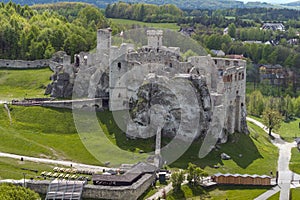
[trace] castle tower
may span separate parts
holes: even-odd
[[[99,61],[107,67],[109,66],[109,62],[111,45],[111,34],[112,30],[109,28],[105,29],[101,29],[97,31],[97,51],[96,53],[97,57],[97,61]]]
[[[161,30],[149,30],[147,31],[148,41],[148,46],[150,46],[154,48],[160,48],[162,45],[163,31]]]

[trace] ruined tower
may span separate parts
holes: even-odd
[[[154,48],[160,48],[162,45],[163,31],[161,30],[149,30],[147,31],[148,41],[148,46],[150,46]]]

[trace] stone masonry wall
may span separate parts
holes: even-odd
[[[116,199],[114,200],[121,199],[119,200],[128,199],[133,200],[137,199],[149,188],[156,178],[155,175],[145,174],[145,175],[132,185],[130,186],[119,187],[107,186],[105,186],[85,185],[84,188],[82,196],[85,199]],[[50,183],[50,181],[28,181],[26,184],[27,187],[36,192],[42,194],[47,194],[48,187]]]

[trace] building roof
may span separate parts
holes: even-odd
[[[135,165],[123,175],[117,175],[97,174],[93,175],[93,176],[92,180],[96,182],[113,182],[120,183],[131,184],[139,179],[142,175],[147,174],[153,174],[156,172],[157,168],[154,166],[153,165],[142,162],[140,162]]]
[[[225,174],[217,173],[219,174],[215,174],[214,177],[222,177],[220,176],[227,177],[231,177],[229,176],[234,177],[241,177],[248,178],[246,177],[255,178],[271,178],[270,176],[264,175],[260,175],[254,174],[256,175],[242,174],[244,175],[240,174]]]

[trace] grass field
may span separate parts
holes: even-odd
[[[58,159],[82,162],[90,164],[102,164],[94,158],[86,149],[82,143],[80,138],[77,133],[72,119],[72,115],[71,111],[36,107],[20,107],[14,106],[11,107],[12,125],[10,125],[6,112],[2,107],[0,110],[0,151],[5,152],[38,157],[42,157],[54,159]]]
[[[149,23],[132,20],[122,19],[115,19],[111,18],[110,20],[115,24],[119,25],[124,26],[127,28],[140,27],[140,28],[147,27],[160,28],[165,29],[169,29],[178,31],[181,28],[175,23]]]
[[[31,70],[33,69],[23,70],[14,70],[0,69],[0,100],[5,100],[20,99],[32,97],[44,97],[45,88],[50,82],[50,77],[53,72],[49,68],[45,69],[37,69]]]
[[[272,131],[280,135],[282,139],[283,139],[288,142],[293,142],[295,138],[296,137],[300,137],[300,130],[299,128],[300,118],[296,118],[296,119],[289,122],[282,122],[280,129],[276,131]],[[261,118],[253,116],[249,116],[252,118],[258,121],[263,123]]]
[[[291,189],[290,198],[292,200],[298,200],[300,196],[300,188],[295,188],[297,189]]]
[[[138,151],[150,152],[154,150],[154,138],[143,140],[129,140],[116,125],[110,112],[106,112],[98,113],[97,119],[102,129],[102,133],[98,132],[87,133],[90,135],[78,134],[73,121],[72,113],[70,110],[35,107],[22,107],[12,106],[11,111],[13,122],[11,126],[4,108],[0,109],[0,135],[2,139],[0,141],[0,151],[24,155],[69,160],[91,164],[102,164],[98,160],[105,161],[109,161],[127,162],[132,163],[140,156],[145,158],[147,154],[139,154]],[[192,162],[200,166],[212,174],[217,172],[232,173],[267,174],[271,171],[275,171],[277,165],[278,149],[269,142],[268,137],[262,130],[249,123],[251,132],[250,136],[242,134],[236,134],[231,136],[228,143],[221,145],[220,150],[211,152],[208,156],[203,159],[197,157],[201,141],[194,142],[187,152],[181,158],[171,165],[171,167],[186,168],[188,162]],[[82,143],[90,145],[92,151],[99,153],[101,158],[95,159]],[[220,159],[220,154],[224,152],[231,156],[232,160],[224,161]],[[215,169],[213,165],[218,165],[220,169]],[[113,143],[114,149],[111,147]]]
[[[292,154],[289,167],[290,169],[291,170],[295,172],[296,173],[300,174],[300,153],[298,149],[296,148],[292,148]]]
[[[181,187],[181,191],[175,192],[174,191],[168,194],[167,199],[168,200],[189,199],[193,200],[206,199],[225,200],[229,199],[230,200],[241,200],[239,199],[248,200],[252,200],[256,197],[270,189],[270,187],[266,187],[244,186],[219,186],[208,189],[205,190],[200,187],[199,188],[190,186],[188,185],[184,185]]]
[[[267,199],[270,200],[279,200],[280,196],[280,192],[278,192],[269,198]]]
[[[35,178],[35,179],[39,177],[40,173],[43,171],[49,171],[51,172],[56,165],[53,165],[38,163],[26,161],[22,161],[8,158],[4,158],[0,157],[0,179],[12,179],[19,180],[24,178],[23,172],[24,174],[25,172],[25,177],[26,179]],[[38,172],[37,173],[32,170],[37,170]]]
[[[278,154],[278,150],[270,141],[267,134],[263,130],[252,124],[248,122],[251,133],[250,132],[250,136],[243,134],[236,134],[231,136],[228,143],[220,145],[220,150],[213,150],[209,155],[202,159],[200,159],[197,157],[201,143],[200,141],[193,144],[191,147],[181,158],[171,165],[172,167],[185,168],[187,167],[187,163],[191,162],[196,164],[207,171],[210,174],[214,174],[219,172],[224,173],[256,174],[262,175],[264,174],[269,175],[271,171],[276,171],[277,165]],[[233,158],[230,160],[221,160],[220,155],[224,152]],[[216,165],[220,167],[217,169],[213,168]]]
[[[291,121],[287,123],[282,123],[281,127],[278,132],[283,139],[289,142],[293,142],[295,138],[296,137],[300,137],[300,130],[299,128],[300,118],[296,118],[296,120]]]

